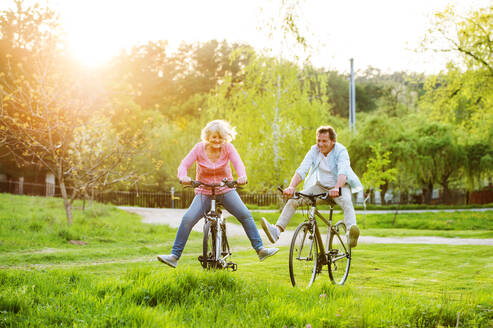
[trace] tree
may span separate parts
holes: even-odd
[[[20,49],[31,50],[53,38],[57,34],[58,19],[55,12],[49,8],[43,8],[36,2],[32,6],[24,7],[24,0],[12,0],[15,5],[15,9],[11,10],[7,10],[0,13],[0,34],[2,41],[6,43],[6,47],[10,49]]]
[[[461,64],[465,64],[468,69],[475,70],[486,70],[487,74],[493,77],[493,49],[492,45],[493,41],[492,35],[493,27],[493,5],[477,9],[464,16],[458,15],[453,7],[448,7],[445,11],[436,13],[434,22],[423,42],[423,48],[441,52],[453,52],[461,56]],[[439,47],[431,46],[436,44],[440,45]]]
[[[434,24],[428,37],[424,40],[423,47],[428,48],[433,44],[441,44],[441,48],[433,48],[433,50],[453,53],[459,56],[447,66],[447,70],[426,80],[425,88],[426,92],[420,100],[420,108],[431,120],[455,125],[458,133],[462,136],[460,144],[465,153],[465,179],[469,189],[482,186],[491,176],[493,169],[493,164],[490,160],[490,146],[493,142],[493,95],[491,91],[493,87],[493,5],[483,8],[479,8],[462,17],[458,15],[452,7],[436,15]]]
[[[1,91],[2,95],[0,106],[0,135],[4,138],[7,152],[20,163],[25,164],[39,163],[57,178],[64,202],[68,223],[72,221],[71,203],[67,194],[66,182],[70,169],[68,162],[68,155],[69,145],[72,139],[72,133],[89,115],[89,109],[92,105],[91,98],[84,90],[81,72],[76,72],[67,69],[68,63],[54,52],[52,47],[47,47],[38,52],[34,75],[26,75],[20,62],[16,68],[12,67],[3,78]]]
[[[486,183],[491,184],[491,178],[493,175],[493,149],[492,145],[484,141],[477,141],[475,142],[468,142],[464,145],[465,159],[465,174],[468,190],[480,189],[485,186]]]
[[[310,146],[315,143],[315,130],[319,125],[332,123],[336,129],[344,124],[339,119],[329,116],[329,109],[325,101],[311,98],[309,92],[310,79],[295,64],[285,61],[280,63],[277,59],[260,56],[251,58],[249,65],[244,69],[245,78],[242,83],[232,86],[228,78],[209,98],[207,108],[204,112],[204,120],[209,120],[215,118],[225,118],[235,125],[239,133],[234,143],[238,149],[246,165],[250,183],[248,188],[261,191],[271,190],[277,186],[287,183],[290,178]]]
[[[416,148],[414,153],[416,166],[415,169],[416,177],[422,186],[425,202],[430,203],[434,186],[436,184],[440,184],[444,190],[444,198],[447,202],[449,194],[449,184],[455,179],[459,178],[459,174],[464,165],[465,158],[463,149],[458,143],[457,137],[453,132],[453,127],[448,125],[431,122],[422,122],[413,132],[413,137],[412,141]]]
[[[24,48],[11,48],[12,52],[23,54],[14,58],[10,52],[5,55],[6,70],[0,73],[0,138],[3,144],[2,148],[20,165],[39,165],[55,176],[60,187],[68,223],[72,223],[72,205],[75,198],[102,181],[120,181],[127,176],[122,168],[117,178],[115,167],[126,165],[145,140],[137,128],[130,125],[142,123],[130,112],[129,102],[124,96],[132,95],[131,89],[121,93],[103,87],[102,78],[75,65],[61,50],[61,41],[54,32],[50,37],[30,38],[40,43]],[[24,11],[18,10],[23,16],[12,21],[10,13],[4,14],[12,24],[22,21],[23,17],[38,17],[36,13],[25,15]],[[90,118],[107,117],[104,124],[105,130],[99,131],[96,127],[96,121]],[[28,9],[36,12],[39,8],[33,7]]]
[[[139,156],[146,157],[147,161],[152,160],[148,149],[149,139],[145,129],[139,128],[132,128],[130,124],[116,124],[111,122],[110,118],[103,116],[95,116],[74,130],[73,137],[68,154],[68,163],[70,168],[67,179],[70,183],[73,191],[69,201],[72,203],[76,197],[84,196],[88,198],[91,191],[103,191],[116,184],[136,185],[139,181],[144,181],[145,175],[139,171],[137,160]],[[132,116],[148,128],[152,127],[152,117],[140,112],[140,117],[128,111],[127,116]]]
[[[384,200],[384,196],[389,188],[392,186],[402,192],[407,192],[409,186],[400,182],[406,180],[405,176],[407,173],[405,165],[410,158],[408,153],[401,148],[408,142],[404,133],[404,126],[402,122],[402,118],[388,117],[386,113],[381,111],[367,114],[361,114],[359,126],[355,134],[350,136],[348,146],[348,150],[351,154],[351,164],[354,170],[362,176],[366,174],[374,175],[374,173],[366,173],[368,170],[368,164],[375,159],[375,149],[382,153],[387,153],[389,162],[387,167],[396,169],[397,179],[383,183],[378,186],[382,196],[381,199]],[[374,186],[372,183],[367,186]]]
[[[493,6],[479,8],[462,17],[457,14],[452,7],[442,12],[436,14],[435,22],[423,44],[423,48],[437,51],[453,53],[459,56],[449,64],[446,71],[442,72],[437,76],[431,76],[426,82],[426,93],[420,102],[420,106],[423,112],[429,113],[432,119],[455,124],[461,126],[470,138],[477,140],[486,140],[491,144],[493,140],[491,132],[485,134],[485,131],[490,131],[493,123],[493,66]],[[431,46],[439,43],[439,48]]]
[[[378,143],[370,147],[375,157],[370,158],[367,164],[367,169],[362,178],[362,182],[367,190],[367,195],[374,191],[380,191],[382,204],[385,204],[385,194],[391,182],[396,181],[397,169],[390,166],[391,162],[389,158],[391,152],[389,151],[382,153],[382,145]]]

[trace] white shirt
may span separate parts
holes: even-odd
[[[317,174],[318,174],[317,179],[317,180],[322,186],[327,187],[332,187],[336,185],[337,181],[337,176],[334,171],[333,173],[331,170],[329,166],[329,157],[331,156],[332,152],[331,152],[326,156],[328,157],[325,156],[321,153],[319,153],[320,161]]]

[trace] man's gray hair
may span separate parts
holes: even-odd
[[[337,141],[337,135],[333,127],[327,125],[325,126],[321,126],[317,129],[316,134],[317,136],[324,133],[328,133],[329,135],[330,140],[335,141],[333,142]]]

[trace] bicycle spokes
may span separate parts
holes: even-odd
[[[317,273],[318,249],[314,234],[313,234],[308,223],[302,223],[296,230],[293,237],[290,249],[289,266],[292,285],[302,288],[308,288],[313,282]]]
[[[342,285],[346,281],[349,271],[351,259],[351,253],[347,243],[346,234],[346,230],[345,226],[343,222],[338,222],[334,228],[334,229],[329,232],[330,235],[329,240],[329,250],[328,254],[329,260],[329,276],[333,283]]]

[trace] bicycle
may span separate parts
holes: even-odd
[[[203,230],[204,234],[203,239],[203,253],[198,258],[199,261],[204,269],[212,270],[219,269],[230,269],[233,271],[237,271],[237,264],[232,262],[227,262],[227,260],[232,254],[227,238],[226,229],[226,218],[223,217],[221,204],[216,201],[216,188],[226,186],[230,188],[235,188],[238,183],[236,181],[229,181],[225,179],[219,184],[208,184],[203,182],[192,180],[191,183],[191,187],[195,188],[201,186],[203,186],[211,188],[211,207],[208,213],[204,213],[204,225]]]
[[[330,280],[335,284],[343,285],[348,277],[351,260],[351,250],[345,237],[346,233],[346,227],[344,221],[340,220],[334,226],[332,223],[333,212],[335,201],[330,197],[328,192],[319,194],[304,194],[300,192],[295,192],[294,197],[296,199],[303,198],[308,201],[310,207],[307,220],[299,224],[294,233],[291,242],[289,256],[289,269],[291,282],[293,286],[304,288],[310,287],[313,283],[317,275],[322,273],[323,267],[327,264]],[[317,210],[316,205],[317,199],[328,200],[330,205],[329,219],[327,219]],[[325,247],[319,227],[317,217],[323,221],[328,227]],[[339,189],[339,196],[341,193],[341,189]]]

